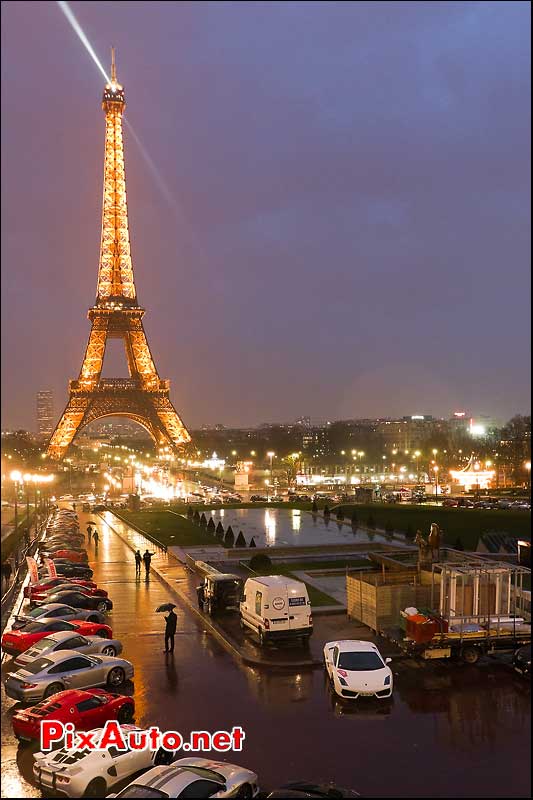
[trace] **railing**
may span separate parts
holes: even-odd
[[[17,553],[17,560],[18,565],[10,577],[10,584],[3,594],[1,600],[1,631],[3,632],[9,616],[11,609],[13,598],[21,583],[27,575],[27,565],[26,556],[30,555],[34,555],[38,544],[48,523],[48,519],[45,519],[38,531],[26,548]],[[4,586],[5,580],[2,576],[2,591],[4,591]],[[18,561],[19,555],[21,559],[19,564]]]
[[[97,385],[97,389],[112,390],[137,389],[141,389],[141,384],[140,380],[133,378],[106,378],[99,381]]]

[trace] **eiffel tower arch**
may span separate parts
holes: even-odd
[[[69,381],[69,398],[65,409],[49,441],[47,454],[54,459],[63,458],[77,433],[89,423],[106,416],[126,416],[144,427],[158,446],[168,446],[176,453],[191,437],[170,400],[170,381],[159,378],[143,326],[144,309],[138,304],[130,249],[122,129],[122,118],[125,107],[124,89],[117,81],[113,50],[111,80],[105,87],[102,104],[106,120],[102,230],[96,301],[87,314],[92,326],[78,379]],[[107,342],[112,338],[123,339],[130,378],[102,378],[101,374]]]

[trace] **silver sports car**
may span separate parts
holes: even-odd
[[[76,632],[63,631],[50,634],[36,643],[17,657],[13,664],[18,668],[33,661],[37,658],[47,658],[51,653],[62,652],[69,650],[73,650],[87,654],[92,654],[108,656],[118,656],[123,650],[121,641],[113,639],[104,639],[98,636],[84,636]]]
[[[41,619],[49,619],[60,618],[68,621],[73,619],[104,623],[106,619],[105,615],[99,611],[87,609],[77,609],[70,605],[59,603],[51,603],[39,606],[28,611],[24,614],[17,615],[11,629],[17,630],[22,628],[27,624]]]
[[[85,689],[106,686],[113,690],[121,687],[125,682],[133,677],[134,671],[133,665],[125,659],[103,655],[99,656],[86,655],[73,651],[59,651],[44,657],[39,657],[19,668],[16,672],[8,673],[4,683],[6,693],[10,698],[27,703],[34,703],[66,689]]]

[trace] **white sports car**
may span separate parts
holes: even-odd
[[[163,800],[170,798],[194,798],[198,800],[202,798],[237,798],[246,799],[256,797],[259,791],[256,774],[245,768],[227,763],[200,758],[185,758],[175,762],[170,766],[156,767],[133,781],[118,794],[108,796],[118,798],[156,798]]]
[[[34,754],[33,775],[39,787],[45,792],[59,792],[69,797],[79,798],[83,796],[104,798],[111,787],[141,770],[146,770],[157,764],[170,764],[174,757],[173,753],[161,749],[155,752],[148,749],[119,751],[117,747],[111,746],[104,750],[68,750],[63,748],[50,753],[38,752]],[[131,730],[143,730],[135,725],[122,725],[121,729],[125,732]],[[104,729],[95,729],[100,733]]]
[[[386,665],[391,662],[390,658],[383,659],[377,647],[371,642],[355,640],[343,640],[327,643],[324,648],[324,657],[325,667],[334,690],[340,697],[354,699],[363,696],[374,696],[382,699],[391,697],[393,688],[393,679],[392,670]]]

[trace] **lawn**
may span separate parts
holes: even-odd
[[[169,511],[148,511],[132,512],[121,509],[119,513],[114,512],[128,523],[151,536],[166,546],[173,546],[188,547],[217,544],[217,540],[203,529],[194,524],[186,518]]]
[[[344,563],[326,561],[320,562],[274,563],[266,569],[252,574],[259,576],[276,575],[282,575],[300,581],[302,579],[293,573],[296,572],[318,568],[333,568],[333,566],[344,566]],[[338,601],[305,581],[311,605],[317,607],[339,605]],[[370,566],[369,561],[356,560],[352,560],[352,566]],[[320,563],[320,567],[316,565]]]
[[[493,531],[504,533],[529,540],[531,528],[531,513],[526,511],[469,509],[418,506],[414,505],[375,504],[344,504],[340,506],[346,518],[350,519],[352,512],[356,512],[359,524],[366,526],[371,516],[377,527],[382,529],[390,526],[399,531],[406,532],[410,525],[413,536],[419,528],[423,535],[427,536],[431,523],[436,522],[444,532],[444,543],[453,547],[459,539],[466,550],[475,550],[480,536],[486,532]]]

